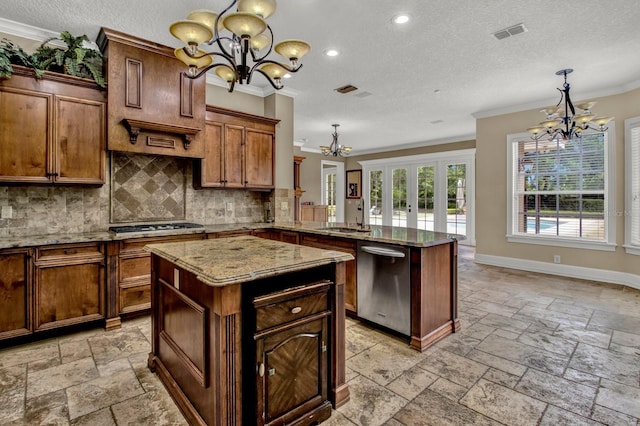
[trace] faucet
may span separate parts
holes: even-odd
[[[364,229],[365,227],[365,217],[364,198],[360,198],[358,201],[357,210],[358,210],[358,214],[360,217],[360,221],[358,221],[358,216],[356,216],[356,223],[360,229]]]

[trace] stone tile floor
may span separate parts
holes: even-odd
[[[404,342],[351,319],[347,324],[347,370],[352,400],[334,412],[326,425],[581,425],[640,425],[640,291],[622,287],[479,265],[473,263],[473,249],[460,247],[459,303],[462,331],[446,338],[424,353],[414,352]],[[121,330],[107,332],[97,329],[0,350],[0,425],[179,425],[186,423],[157,377],[145,367],[150,345],[150,323],[147,317],[124,322]]]

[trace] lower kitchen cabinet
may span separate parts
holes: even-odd
[[[110,292],[114,293],[115,311],[109,313],[118,315],[146,312],[151,308],[150,287],[151,280],[150,269],[150,254],[143,249],[148,244],[173,242],[197,240],[205,238],[204,234],[191,234],[189,235],[181,235],[137,238],[127,239],[112,243],[116,247],[110,253],[110,259],[118,264],[111,266],[111,270],[117,271],[117,285],[111,287]],[[119,321],[115,321],[114,327],[119,325]],[[107,328],[111,328],[108,324]]]
[[[38,331],[95,320],[103,319],[105,315],[105,260],[104,245],[100,243],[86,243],[80,244],[57,245],[37,248],[34,264],[34,331]]]
[[[331,283],[322,281],[305,287],[293,289],[258,297],[253,302],[257,315],[255,340],[257,369],[258,373],[256,377],[258,425],[276,425],[287,424],[302,417],[306,420],[321,421],[331,416],[331,405],[328,399],[328,353],[329,335],[328,318],[331,314],[328,293]]]
[[[323,236],[314,234],[299,233],[299,244],[317,248],[342,251],[351,254],[354,258],[354,260],[346,262],[345,303],[345,309],[355,314],[357,311],[357,265],[356,261],[357,255],[357,243],[353,240],[349,240]]]
[[[32,249],[9,249],[0,251],[0,340],[28,334],[31,332],[32,314],[32,300],[30,287],[32,264]]]

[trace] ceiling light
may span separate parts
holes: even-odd
[[[407,23],[410,19],[411,18],[407,15],[401,14],[402,15],[398,15],[393,18],[393,22],[397,24],[402,24]]]
[[[591,129],[590,124],[596,127],[597,131],[603,132],[608,129],[605,125],[614,118],[612,117],[597,117],[591,114],[590,110],[595,104],[595,102],[587,102],[574,106],[570,98],[570,86],[567,80],[567,75],[574,71],[572,69],[564,69],[556,72],[556,75],[564,75],[564,83],[562,89],[558,88],[561,93],[561,97],[558,103],[553,107],[549,107],[540,111],[546,114],[546,120],[533,127],[528,128],[527,131],[531,133],[534,140],[538,140],[543,137],[547,136],[553,139],[560,137],[565,140],[580,136],[584,130]],[[575,107],[583,111],[576,115]],[[563,104],[564,110],[562,110],[561,104]]]
[[[276,90],[283,87],[281,79],[299,70],[303,66],[297,62],[312,49],[309,44],[300,40],[286,40],[274,45],[274,38],[272,30],[265,20],[276,11],[276,0],[233,0],[220,14],[206,10],[197,10],[190,13],[186,20],[178,21],[172,24],[169,29],[172,35],[184,42],[186,46],[175,50],[175,56],[189,67],[185,74],[191,78],[197,78],[213,68],[215,73],[229,84],[229,92],[233,91],[235,84],[249,84],[254,72],[261,73]],[[281,63],[267,58],[273,50],[285,58],[289,63]],[[217,50],[208,52],[199,48],[200,44],[206,44]],[[231,10],[236,5],[235,11]]]
[[[339,51],[334,49],[329,49],[325,51],[325,55],[330,57],[334,57],[339,55]]]
[[[338,138],[337,127],[339,127],[339,124],[332,124],[333,128],[334,126],[333,140],[330,146],[320,146],[321,152],[326,156],[331,155],[335,157],[340,156],[345,156],[349,154],[352,149],[352,147],[343,146],[338,142]]]

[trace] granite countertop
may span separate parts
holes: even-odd
[[[311,223],[285,224],[278,224],[274,225],[274,229],[285,230],[324,235],[335,237],[339,237],[347,239],[369,241],[417,247],[427,247],[450,242],[454,240],[463,240],[467,238],[463,235],[452,234],[422,230],[410,228],[375,225],[366,225],[365,230],[359,229],[358,225],[353,224],[337,223]]]
[[[202,234],[229,231],[263,229],[272,227],[273,223],[251,223],[249,224],[234,224],[206,225],[202,228],[194,228],[174,230],[141,232],[122,234],[117,235],[108,231],[103,231],[80,233],[65,233],[4,237],[0,238],[0,249],[31,247],[60,244],[82,243],[87,242],[102,242],[117,241],[136,238],[140,238],[183,235],[194,234]]]
[[[370,241],[418,247],[426,247],[446,243],[454,240],[462,240],[467,237],[461,235],[451,234],[398,227],[373,225],[367,227],[367,232],[356,231],[357,226],[353,224],[335,223],[280,223],[247,223],[212,225],[206,225],[202,228],[191,228],[187,229],[130,233],[117,235],[107,231],[98,232],[63,234],[52,234],[10,237],[4,237],[0,239],[0,249],[43,246],[47,245],[92,242],[104,242],[138,238],[173,236],[192,234],[204,234],[231,231],[265,229],[287,230],[349,239]]]
[[[238,236],[217,239],[146,245],[145,249],[193,273],[204,283],[211,286],[222,286],[255,280],[332,263],[354,260],[352,255],[338,251],[319,249],[249,236]]]

